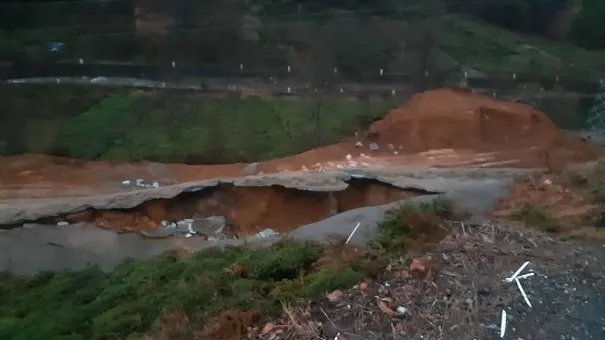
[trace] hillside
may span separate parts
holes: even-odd
[[[382,68],[386,74],[402,74],[423,77],[426,72],[457,78],[461,70],[473,69],[485,73],[509,72],[541,74],[546,77],[567,77],[599,79],[599,73],[605,72],[605,53],[587,50],[570,44],[518,33],[480,21],[477,16],[457,14],[445,8],[442,1],[435,0],[423,2],[401,1],[395,5],[387,1],[364,5],[343,3],[305,1],[298,5],[287,2],[248,1],[245,5],[237,1],[231,2],[210,1],[200,6],[184,2],[186,7],[160,6],[153,1],[139,0],[132,9],[125,5],[99,8],[81,3],[73,9],[74,15],[89,7],[89,13],[98,13],[97,21],[104,17],[109,24],[91,26],[69,14],[69,10],[51,2],[44,5],[44,11],[57,12],[57,5],[67,12],[61,25],[52,24],[47,20],[28,20],[26,27],[11,27],[8,22],[0,26],[0,60],[10,61],[26,68],[28,64],[60,60],[113,61],[169,65],[173,60],[180,66],[217,68],[231,74],[240,70],[240,64],[259,73],[291,67],[293,76],[310,80],[322,80],[334,74],[335,67],[340,76],[353,79],[376,74]],[[65,47],[58,52],[48,52],[48,42],[61,42]],[[9,8],[26,13],[33,10],[33,5],[20,4]],[[9,6],[0,4],[0,9]]]

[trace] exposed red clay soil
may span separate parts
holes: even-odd
[[[401,165],[420,168],[435,167],[481,167],[560,168],[567,164],[592,160],[603,154],[602,149],[590,146],[579,140],[568,139],[543,113],[525,104],[498,101],[488,97],[458,90],[442,89],[415,95],[403,106],[392,111],[384,119],[373,123],[366,137],[353,137],[337,144],[315,149],[293,156],[259,163],[255,173],[325,171],[347,168],[389,167]],[[205,179],[244,176],[246,164],[208,165],[163,164],[147,162],[127,164],[113,162],[90,162],[38,155],[24,155],[0,158],[0,199],[95,195],[123,191],[120,184],[123,180],[140,178],[149,183],[157,180],[161,185]],[[377,143],[381,150],[371,151],[368,145],[373,142]],[[354,147],[358,139],[363,143],[363,147]]]
[[[195,217],[224,216],[232,232],[239,236],[247,236],[255,234],[267,228],[271,228],[278,232],[289,232],[303,225],[309,224],[326,218],[333,214],[363,207],[381,205],[423,194],[421,191],[405,190],[373,180],[356,179],[349,181],[349,187],[342,191],[334,192],[313,192],[276,186],[264,187],[239,187],[231,185],[221,185],[191,193],[183,193],[172,199],[159,199],[148,201],[133,209],[121,210],[88,210],[74,214],[43,219],[40,223],[54,223],[65,220],[71,223],[88,222],[102,228],[126,232],[141,231],[155,231],[159,229],[162,221],[172,221]]]
[[[594,219],[599,206],[585,193],[570,187],[566,177],[549,174],[540,174],[517,180],[510,185],[509,196],[499,201],[497,207],[491,214],[495,218],[508,220],[513,213],[519,210],[522,206],[527,205],[535,207],[557,221],[559,225],[559,231],[563,236],[576,237],[583,237],[601,240],[605,237],[605,233],[594,228]]]

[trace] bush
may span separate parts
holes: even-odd
[[[438,198],[428,203],[422,203],[418,205],[411,204],[407,204],[391,209],[386,213],[385,218],[378,226],[378,234],[375,243],[376,246],[383,249],[404,249],[414,241],[420,239],[427,240],[442,234],[443,228],[439,225],[443,224],[444,219],[448,219],[454,217],[454,209],[453,202],[448,199],[442,198]]]
[[[548,232],[554,232],[559,231],[560,227],[557,221],[546,213],[537,207],[533,205],[528,204],[524,204],[517,210],[510,215],[510,219],[524,223],[525,226],[539,229],[540,230]]]

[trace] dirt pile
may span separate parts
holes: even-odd
[[[598,152],[595,148],[590,147],[579,141],[567,138],[544,113],[524,104],[498,101],[486,96],[474,94],[466,91],[447,89],[440,89],[419,94],[413,97],[404,105],[392,111],[382,120],[376,122],[370,127],[368,138],[382,145],[390,144],[402,149],[407,153],[415,153],[435,149],[470,149],[478,151],[496,151],[519,150],[531,148],[539,148],[546,153],[560,153],[562,149],[574,154],[572,158],[576,160],[593,159]]]

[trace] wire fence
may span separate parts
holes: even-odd
[[[246,162],[281,157],[333,143],[366,130],[367,126],[420,91],[446,87],[462,87],[500,99],[527,103],[547,113],[561,128],[583,128],[602,82],[603,60],[584,53],[563,58],[554,47],[535,41],[517,42],[518,38],[449,14],[435,1],[403,1],[393,10],[360,9],[332,11],[266,7],[254,10],[240,7],[246,2],[230,1],[90,1],[0,2],[0,79],[5,81],[0,87],[0,114],[5,122],[0,125],[0,154],[44,153],[88,159],[206,163]],[[484,0],[468,0],[476,4]]]
[[[337,142],[357,134],[364,134],[370,124],[394,108],[402,105],[418,91],[412,87],[393,91],[392,84],[350,83],[345,87],[304,88],[305,91],[284,88],[284,84],[251,82],[241,83],[228,90],[207,90],[164,88],[139,85],[135,88],[113,84],[80,84],[66,80],[62,83],[8,84],[0,86],[0,99],[3,103],[0,112],[5,122],[0,128],[0,153],[5,154],[41,153],[87,159],[132,161],[151,160],[164,162],[213,163],[249,162],[282,157]],[[521,86],[516,89],[477,89],[472,90],[503,100],[527,103],[543,111],[560,127],[570,129],[582,128],[594,99],[595,93],[568,92],[561,88],[549,90]]]

